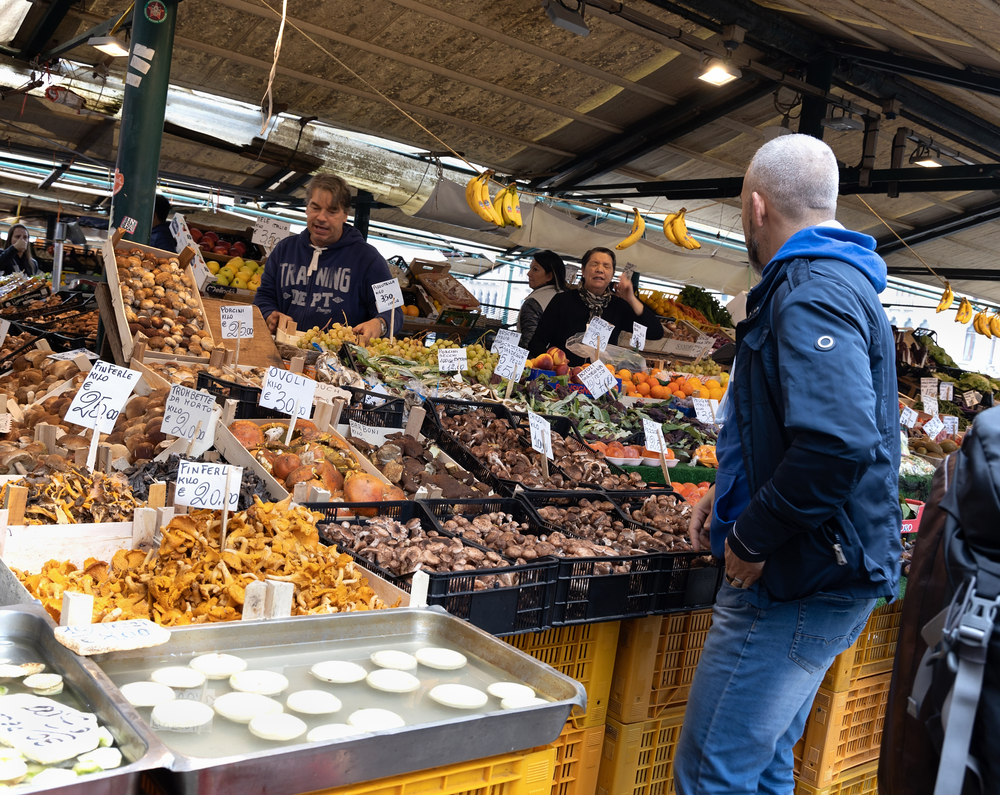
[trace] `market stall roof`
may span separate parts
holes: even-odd
[[[170,83],[186,91],[190,124],[168,124],[161,159],[161,171],[242,189],[295,193],[310,170],[339,170],[353,184],[380,182],[379,161],[346,160],[315,123],[299,126],[292,115],[414,146],[427,153],[459,152],[471,162],[531,182],[537,192],[583,198],[601,193],[627,206],[660,213],[687,206],[694,229],[738,229],[738,180],[759,144],[786,126],[820,129],[846,167],[839,219],[878,238],[892,272],[935,284],[921,262],[894,237],[912,238],[917,254],[948,277],[957,290],[1000,301],[1000,282],[992,254],[1000,247],[1000,204],[994,194],[1000,138],[1000,9],[988,0],[945,0],[932,8],[916,0],[836,1],[786,0],[757,4],[735,0],[589,1],[584,8],[585,38],[554,25],[538,0],[483,3],[478,0],[290,0],[273,97],[286,116],[262,140],[237,134],[205,107],[217,96],[257,105],[265,91],[281,6],[271,0],[185,0],[179,7]],[[52,155],[55,169],[73,152],[111,163],[115,158],[120,92],[125,61],[108,58],[86,44],[88,30],[127,11],[124,0],[50,1],[0,0],[1,16],[25,15],[0,64],[7,101],[0,104],[0,117],[10,153],[28,146]],[[60,201],[96,204],[95,196],[39,187],[43,180],[11,182],[6,171],[0,181],[0,207],[13,207],[12,193],[28,191],[41,208]],[[94,67],[75,72],[74,94],[45,98],[46,62],[58,50],[61,58]],[[742,75],[727,85],[714,87],[696,79],[702,59],[726,55]],[[41,83],[19,102],[15,75],[28,76],[34,58]],[[951,167],[923,169],[909,162],[918,146]],[[404,182],[384,187],[386,205],[404,204]],[[433,172],[412,191],[414,204],[425,200],[436,179]],[[506,236],[477,231],[476,239],[509,247]],[[867,135],[857,124],[830,122],[835,115],[868,122]],[[670,257],[649,267],[662,275],[671,275]],[[576,3],[568,0],[560,8],[571,16]],[[448,225],[424,220],[424,228]]]

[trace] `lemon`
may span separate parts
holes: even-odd
[[[214,275],[219,273],[221,267],[219,263],[215,261],[206,261],[206,265],[209,271]]]

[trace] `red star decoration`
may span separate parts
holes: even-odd
[[[166,10],[162,3],[156,2],[152,2],[147,5],[146,12],[147,17],[152,21],[157,22],[162,21],[166,15]]]

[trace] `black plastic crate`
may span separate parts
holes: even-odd
[[[273,409],[261,408],[259,403],[262,390],[257,387],[243,385],[213,376],[204,371],[199,371],[196,387],[199,391],[203,389],[216,397],[216,402],[223,406],[227,400],[233,400],[237,402],[235,419],[256,419],[287,418],[289,415]]]
[[[535,562],[506,568],[453,572],[425,572],[429,575],[428,604],[441,606],[448,612],[494,635],[511,635],[548,628],[552,600],[556,583],[556,561],[550,557]],[[376,510],[378,514],[385,515],[404,523],[416,517],[420,517],[425,531],[437,530],[444,536],[455,537],[439,527],[423,503],[412,501],[396,501],[377,503],[318,503],[305,505],[310,509],[323,513],[327,522],[348,521],[355,524],[365,523],[366,517],[349,517],[341,515],[345,510]],[[410,592],[410,576],[398,577],[360,556],[347,552],[362,566],[405,591]],[[518,581],[514,586],[476,589],[476,577],[513,573]],[[460,539],[467,546],[485,549],[480,545]],[[333,543],[321,533],[321,540],[328,544]]]
[[[476,401],[468,401],[456,399],[428,397],[425,401],[425,409],[439,430],[444,431],[438,415],[438,407],[442,409],[450,416],[470,412],[476,409],[483,409],[493,412],[497,418],[506,420],[511,427],[517,427],[517,422],[508,408],[499,403]]]
[[[341,414],[340,423],[347,424],[350,420],[372,427],[399,429],[404,427],[403,416],[404,418],[405,403],[403,397],[394,397],[349,386],[339,387],[351,394],[351,400],[349,406],[345,406]]]
[[[701,565],[708,556],[701,552],[685,552],[664,554],[653,612],[659,614],[685,611],[709,607],[714,604],[718,590],[721,586],[724,569],[719,560],[711,559],[719,565]]]

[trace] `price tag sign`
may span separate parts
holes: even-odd
[[[351,397],[350,393],[331,384],[320,382],[316,383],[313,401],[315,403],[322,400],[326,400],[332,402],[338,399],[349,401]]]
[[[510,345],[504,344],[499,351],[500,358],[494,370],[494,374],[509,380],[520,381],[523,374],[529,351],[514,344]]]
[[[0,322],[0,345],[2,345],[5,340],[10,328],[10,320],[4,320]]]
[[[0,434],[5,434],[11,432],[12,422],[12,415],[5,413],[0,415]]]
[[[615,379],[602,362],[598,361],[585,368],[579,372],[578,376],[583,383],[594,398],[597,398],[618,387]]]
[[[197,463],[181,460],[179,465],[174,498],[175,504],[182,505],[197,509],[221,510],[223,506],[223,495],[225,491],[227,472],[230,479],[229,485],[228,506],[230,510],[236,510],[242,479],[242,468],[214,463]]]
[[[642,350],[645,344],[647,330],[645,326],[638,322],[633,322],[633,330],[630,342],[630,346],[637,349]]]
[[[963,393],[962,395],[964,404],[967,408],[972,408],[979,404],[982,396],[974,390],[970,390]]]
[[[221,305],[220,312],[222,339],[250,338],[254,337],[253,318],[253,307],[249,305]]]
[[[185,439],[191,439],[201,423],[197,441],[203,441],[210,422],[216,401],[214,396],[175,384],[171,387],[164,411],[162,426],[163,433]]]
[[[939,399],[946,401],[954,401],[954,384],[950,382],[942,382],[940,384]]]
[[[923,411],[928,414],[935,416],[938,414],[938,404],[936,395],[931,395],[923,394],[922,399]]]
[[[939,386],[940,382],[936,378],[930,377],[932,378],[920,378],[920,392],[921,396],[928,395],[935,398],[938,394]]]
[[[636,267],[632,262],[627,262],[620,276],[620,281],[630,281],[632,274],[636,269]]]
[[[601,318],[593,318],[588,325],[582,341],[583,345],[604,351],[609,343],[614,326]]]
[[[701,358],[711,353],[715,344],[714,338],[709,337],[709,338],[699,340],[698,342],[694,344],[694,352],[695,358]]]
[[[656,452],[662,451],[666,453],[667,449],[662,431],[662,425],[656,421],[644,418],[643,423],[645,438],[645,446],[648,450]]]
[[[505,329],[501,329],[496,332],[496,336],[491,347],[491,353],[500,353],[500,347],[503,345],[519,345],[522,333]]]
[[[544,455],[550,460],[554,459],[551,441],[551,426],[547,420],[540,415],[528,411],[529,426],[532,448]]]
[[[64,360],[71,361],[81,354],[91,360],[95,360],[99,358],[98,354],[84,348],[80,348],[70,351],[61,353],[51,354],[47,358],[58,361]]]
[[[945,415],[941,418],[948,436],[957,436],[959,432],[959,418],[955,416]]]
[[[935,416],[923,426],[924,431],[931,440],[934,440],[945,427],[945,425],[939,417]]]
[[[378,313],[386,312],[403,305],[403,301],[400,284],[397,278],[393,278],[383,282],[375,283],[372,286],[376,301]]]
[[[141,376],[139,372],[130,369],[122,368],[104,361],[96,361],[77,393],[65,415],[67,422],[92,429],[97,422],[99,433],[111,433],[121,409]]]
[[[697,419],[702,422],[708,424],[715,424],[715,414],[711,399],[701,398],[692,398],[693,406],[695,410]]]
[[[441,372],[449,372],[453,371],[460,372],[468,369],[467,348],[443,348],[438,350],[438,367]]]
[[[297,418],[308,419],[311,413],[317,381],[271,366],[267,371],[259,403],[260,407],[273,409],[291,415],[295,413],[297,403],[298,407]]]
[[[917,421],[918,417],[917,413],[912,408],[906,407],[901,411],[900,420],[900,424],[908,428],[913,428]]]
[[[279,242],[290,234],[290,226],[289,222],[266,218],[256,218],[252,235],[252,242],[262,246],[269,251]]]
[[[360,440],[375,446],[379,446],[383,443],[384,437],[384,433],[382,429],[371,427],[358,422],[354,420],[350,420],[349,425],[352,438]]]

